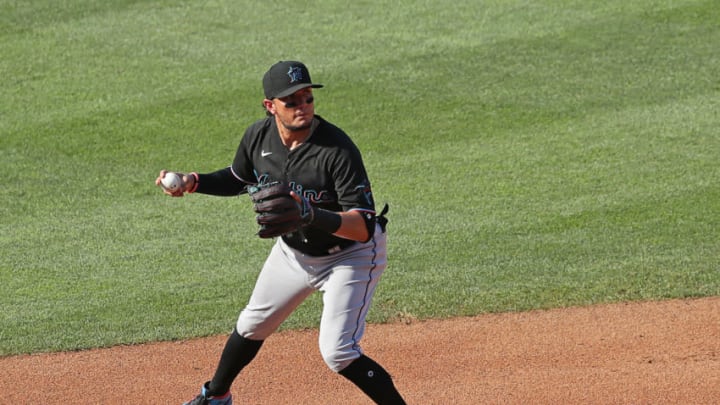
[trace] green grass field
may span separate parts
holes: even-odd
[[[145,1],[0,1],[0,167],[3,188],[0,199],[0,355],[78,349],[216,334],[229,331],[245,301],[271,242],[258,239],[248,199],[194,195],[180,199],[167,198],[153,184],[159,169],[208,172],[228,165],[246,125],[261,117],[261,74],[280,59],[302,59],[325,89],[316,91],[318,113],[346,130],[363,151],[378,203],[390,203],[389,265],[368,321],[383,322],[405,317],[424,319],[623,301],[720,295],[720,163],[720,55],[720,9],[713,0],[510,1],[492,0],[363,2]],[[286,322],[285,328],[315,327],[321,300],[315,295]]]

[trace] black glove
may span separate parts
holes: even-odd
[[[260,227],[257,235],[262,238],[273,238],[297,231],[301,227],[308,224],[312,220],[314,211],[312,207],[306,199],[294,193],[291,195],[291,188],[283,183],[278,182],[249,187],[248,192],[254,204],[254,209],[257,214],[256,219]]]

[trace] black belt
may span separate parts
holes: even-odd
[[[332,254],[337,253],[355,244],[356,242],[352,240],[347,240],[329,248],[315,248],[304,246],[301,248],[295,248],[304,254],[311,256],[318,257],[327,256]]]

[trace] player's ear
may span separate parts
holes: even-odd
[[[268,115],[275,115],[276,111],[274,104],[271,99],[264,99],[263,101],[263,105]]]

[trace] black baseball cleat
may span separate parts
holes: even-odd
[[[184,405],[233,405],[232,396],[230,391],[222,396],[211,396],[207,394],[207,389],[208,383],[204,383],[202,387],[200,394],[192,400],[183,404]]]

